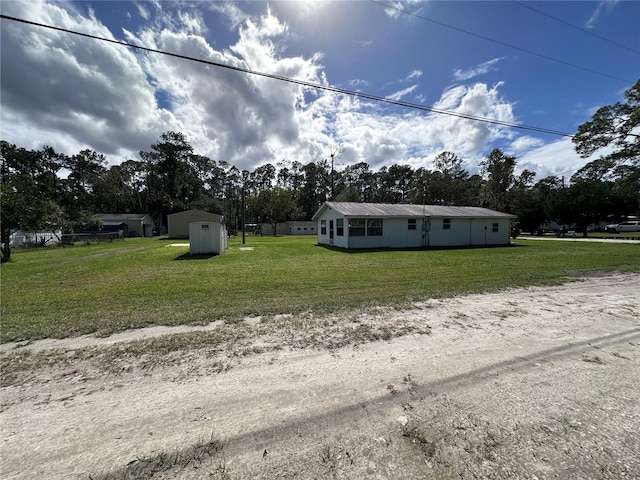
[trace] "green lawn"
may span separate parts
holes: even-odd
[[[67,336],[96,332],[102,334],[154,324],[172,325],[220,320],[235,321],[247,316],[303,312],[328,313],[348,308],[387,304],[403,306],[415,300],[528,285],[557,284],[572,276],[609,271],[640,272],[640,245],[517,240],[517,246],[472,249],[344,252],[315,246],[316,237],[247,237],[246,245],[254,250],[241,250],[241,239],[231,239],[227,253],[217,257],[190,259],[187,247],[170,247],[167,239],[132,239],[106,244],[12,252],[12,261],[1,266],[1,341],[8,341]]]

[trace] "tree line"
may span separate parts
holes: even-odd
[[[365,161],[333,171],[327,159],[304,163],[289,160],[258,166],[253,171],[241,170],[223,160],[214,160],[195,152],[182,132],[164,132],[148,151],[140,151],[140,159],[109,166],[105,156],[89,149],[70,156],[46,146],[38,150],[29,150],[4,141],[0,142],[1,204],[0,228],[3,261],[10,257],[9,238],[14,229],[39,230],[57,227],[66,232],[82,231],[92,227],[94,213],[150,213],[158,226],[166,226],[167,214],[192,209],[199,209],[223,214],[230,232],[241,230],[243,219],[249,223],[277,223],[289,220],[309,220],[326,200],[334,201],[478,206],[515,214],[523,231],[535,231],[542,222],[553,220],[560,224],[574,225],[586,234],[588,224],[639,213],[640,207],[640,143],[636,133],[640,120],[640,81],[626,93],[627,102],[600,108],[589,122],[581,125],[574,139],[578,153],[587,156],[603,146],[614,145],[613,153],[587,164],[568,178],[554,176],[536,180],[536,173],[526,170],[516,175],[516,158],[498,149],[491,151],[480,164],[480,173],[472,174],[463,167],[463,159],[454,152],[443,152],[436,157],[433,169],[397,165],[385,166],[374,172]]]

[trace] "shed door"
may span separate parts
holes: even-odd
[[[330,245],[333,245],[334,243],[334,220],[329,220],[329,241]]]

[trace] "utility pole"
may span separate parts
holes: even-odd
[[[243,182],[241,198],[242,200],[242,213],[241,217],[242,225],[242,243],[244,246],[245,242],[245,224],[246,226],[245,219],[245,186]]]
[[[245,228],[246,224],[245,215],[246,212],[245,197],[246,184],[248,172],[245,170],[243,170],[242,175],[243,180],[242,187],[241,195],[242,211],[241,219],[242,223],[242,244],[245,245]]]

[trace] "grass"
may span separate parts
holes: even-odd
[[[62,338],[87,333],[105,334],[155,324],[170,325],[204,323],[219,319],[234,322],[248,316],[266,316],[289,313],[311,312],[325,314],[347,309],[383,305],[402,306],[418,300],[497,290],[517,286],[559,284],[571,276],[603,272],[640,272],[640,245],[516,240],[519,246],[470,249],[343,252],[315,246],[315,237],[247,237],[247,245],[254,250],[241,250],[241,239],[230,239],[228,251],[221,256],[191,259],[187,247],[170,247],[167,239],[128,239],[123,242],[12,252],[12,261],[1,266],[1,341],[18,341],[50,337]]]

